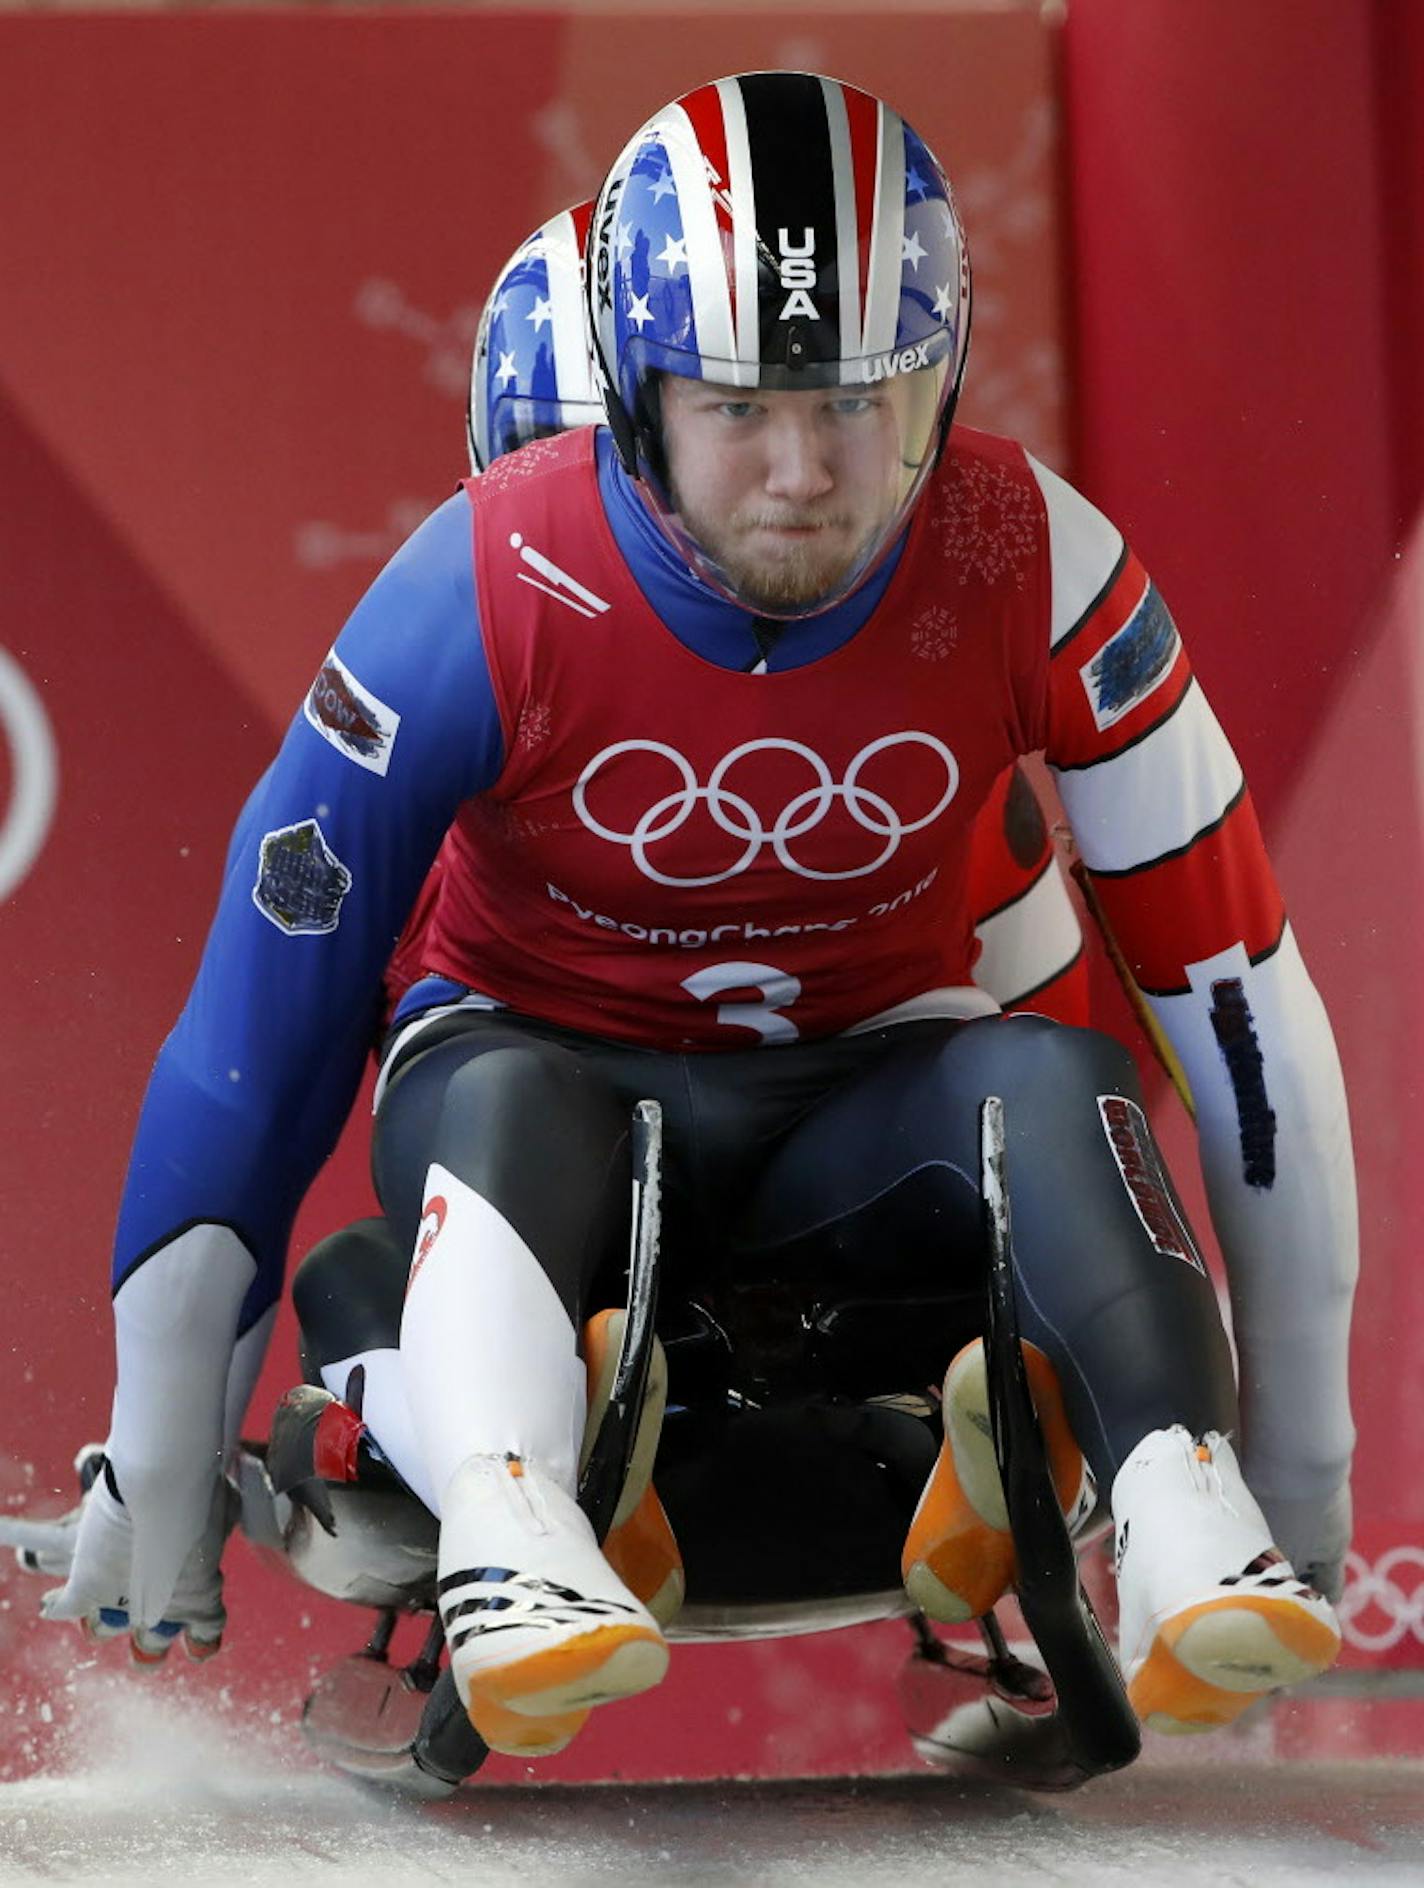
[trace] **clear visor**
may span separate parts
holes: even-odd
[[[491,461],[527,443],[600,421],[604,418],[602,405],[584,401],[543,399],[510,395],[496,399],[490,411],[490,447]]]
[[[941,332],[885,355],[770,371],[656,349],[642,358],[630,347],[640,448],[640,488],[661,529],[702,579],[729,600],[764,617],[790,619],[817,614],[842,600],[869,577],[898,538],[937,454],[953,359],[949,335]]]

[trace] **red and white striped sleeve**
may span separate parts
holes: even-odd
[[[1165,601],[1114,527],[1062,479],[1033,463],[1047,509],[1054,585],[1045,747],[1085,866],[1120,948],[1185,1071],[1195,1101],[1202,1162],[1213,1220],[1227,1262],[1240,1364],[1248,1477],[1280,1534],[1301,1528],[1280,1544],[1309,1561],[1325,1543],[1302,1539],[1332,1500],[1342,1515],[1353,1437],[1346,1380],[1349,1321],[1358,1257],[1355,1181],[1344,1087],[1330,1024],[1297,948],[1239,763],[1196,678]]]
[[[1021,763],[1006,768],[976,819],[969,860],[968,897],[980,951],[973,968],[974,981],[1006,1010],[1037,1013],[1074,1026],[1086,1026],[1090,1009],[1089,980],[1081,926],[1045,814]]]

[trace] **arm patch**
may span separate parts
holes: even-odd
[[[253,902],[264,917],[287,935],[316,935],[332,933],[339,927],[341,903],[353,883],[351,872],[328,846],[317,819],[313,818],[265,833],[260,844],[258,877],[252,891]]]
[[[1180,643],[1175,623],[1157,587],[1150,582],[1137,608],[1122,628],[1079,670],[1098,730],[1103,731],[1125,716],[1152,692],[1169,674]]]

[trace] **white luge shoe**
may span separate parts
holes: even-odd
[[[1264,1694],[1315,1676],[1333,1663],[1340,1650],[1339,1626],[1329,1602],[1304,1583],[1272,1542],[1267,1523],[1245,1483],[1230,1444],[1214,1431],[1196,1439],[1181,1425],[1148,1434],[1130,1455],[1113,1481],[1112,1506],[1116,1526],[1121,1662],[1132,1704],[1144,1725],[1165,1732],[1205,1732],[1231,1722]]]
[[[591,1707],[652,1688],[666,1673],[669,1652],[656,1621],[610,1568],[578,1503],[553,1477],[515,1456],[475,1455],[458,1468],[445,1493],[439,1553],[439,1604],[457,1689],[476,1730],[491,1748],[518,1755],[545,1754],[564,1746],[580,1727]]]

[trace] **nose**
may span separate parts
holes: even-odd
[[[834,489],[835,480],[824,441],[820,438],[814,416],[784,411],[775,416],[767,435],[767,470],[765,489],[768,495],[796,502],[805,502],[825,495]]]

